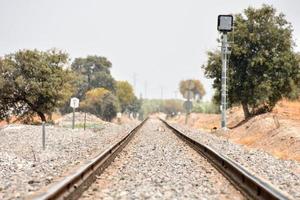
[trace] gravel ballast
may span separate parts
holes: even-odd
[[[122,151],[116,158],[114,162],[98,177],[96,181],[88,190],[83,193],[81,199],[243,199],[244,197],[214,168],[209,164],[205,158],[201,157],[198,153],[188,146],[173,133],[168,129],[157,119],[149,119],[144,125],[136,134],[132,140]]]
[[[253,174],[258,177],[263,179],[272,184],[276,187],[285,192],[291,196],[296,199],[300,199],[300,163],[290,160],[280,160],[265,152],[257,149],[252,149],[246,148],[241,145],[230,142],[228,139],[208,133],[192,129],[186,126],[173,123],[170,124],[183,133],[195,140],[212,148],[218,152],[230,158],[243,166]]]
[[[42,130],[41,126],[23,125],[12,125],[4,127],[0,131],[0,199],[22,199],[63,176],[70,170],[76,168],[86,160],[95,156],[104,150],[127,133],[138,124],[134,123],[127,125],[117,125],[109,123],[104,123],[98,126],[103,128],[96,130],[89,129],[85,131],[82,129],[74,129],[50,126],[46,126],[46,149],[42,150]]]

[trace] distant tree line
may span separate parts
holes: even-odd
[[[13,116],[27,120],[33,116],[38,115],[42,121],[46,121],[48,116],[59,109],[63,113],[71,112],[69,102],[71,97],[75,97],[79,98],[81,102],[79,110],[89,112],[108,121],[115,117],[117,112],[138,112],[141,106],[140,100],[135,96],[131,85],[125,81],[116,81],[112,76],[110,72],[112,65],[107,58],[99,56],[88,56],[85,58],[76,58],[70,66],[69,62],[70,60],[67,53],[54,49],[49,51],[27,50],[21,50],[15,53],[9,54],[0,59],[0,120],[6,119],[8,121]]]
[[[166,100],[160,99],[144,99],[142,105],[141,109],[144,115],[144,116],[148,116],[148,115],[160,112],[165,113],[169,116],[174,116],[180,113],[184,112],[183,105],[183,101],[178,99],[164,99]]]

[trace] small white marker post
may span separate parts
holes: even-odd
[[[121,124],[121,121],[122,113],[120,112],[117,113],[117,118],[118,124]]]
[[[86,130],[86,111],[84,114],[84,130]]]
[[[42,142],[43,150],[45,150],[45,123],[43,120],[42,125]]]
[[[74,129],[75,125],[75,109],[79,107],[79,99],[75,97],[73,97],[72,99],[71,97],[70,103],[70,107],[74,108],[73,109],[73,113],[72,124],[72,129]]]

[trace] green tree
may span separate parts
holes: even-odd
[[[162,106],[162,111],[165,113],[169,116],[173,116],[177,114],[178,112],[182,112],[184,111],[183,106],[183,102],[181,100],[171,99],[167,99],[163,101]]]
[[[78,97],[79,99],[83,99],[85,93],[89,90],[95,88],[104,88],[110,91],[115,92],[115,81],[110,72],[112,65],[110,61],[107,58],[99,56],[88,56],[85,58],[76,58],[72,64],[72,70],[76,72],[79,80],[77,85],[76,86],[78,89],[74,95]]]
[[[299,81],[295,81],[291,82],[291,91],[287,96],[289,99],[294,100],[298,100],[300,95],[300,86]],[[296,53],[296,57],[297,63],[298,63],[296,67],[298,67],[300,70],[300,53],[298,53],[300,52]],[[297,79],[299,78],[300,80],[299,75]]]
[[[300,83],[300,75],[299,66],[293,51],[292,28],[291,24],[287,21],[282,13],[278,14],[274,8],[264,4],[261,8],[257,9],[250,7],[244,10],[244,13],[235,15],[234,33],[229,34],[229,39],[233,40],[228,71],[228,89],[229,105],[238,104],[242,105],[245,117],[247,118],[254,114],[270,111],[281,98],[290,96]],[[220,102],[221,80],[221,57],[219,51],[208,52],[208,61],[204,68],[206,77],[214,79],[213,87],[216,89],[215,100]]]
[[[121,112],[126,112],[124,111],[129,110],[130,104],[131,106],[134,102],[136,97],[135,97],[132,86],[126,81],[117,81],[116,86],[116,95],[119,101],[120,106],[121,108]]]
[[[0,61],[0,118],[7,118],[11,115],[14,115],[22,117],[38,114],[42,121],[46,121],[46,117],[45,114],[49,114],[64,103],[71,95],[73,89],[71,84],[72,74],[66,67],[68,60],[68,55],[62,51],[52,50],[45,52],[34,50],[22,50],[15,53],[7,55],[2,59]]]
[[[110,72],[112,65],[110,61],[107,58],[99,56],[88,56],[84,58],[76,58],[72,63],[71,67],[76,76],[75,77],[72,83],[76,89],[72,95],[82,100],[85,98],[86,92],[92,89],[97,88],[104,88],[115,93],[116,85],[115,81]],[[68,101],[60,109],[60,113],[68,113],[72,111],[70,107]]]
[[[189,80],[184,80],[180,81],[179,88],[180,92],[184,98],[185,97],[187,92],[190,91],[193,93],[194,98],[202,99],[202,98],[205,94],[205,90],[202,84],[199,80],[187,79]]]
[[[163,112],[171,116],[173,115],[173,113],[183,112],[183,105],[184,101],[176,99],[168,99],[164,100],[160,99],[144,99],[141,106],[141,111],[145,117],[151,114],[159,112]]]
[[[158,112],[159,112],[161,106],[163,102],[161,99],[144,99],[141,106],[141,109],[144,115],[144,117],[149,116],[147,115],[152,114]]]
[[[85,98],[80,104],[80,109],[83,109],[99,117],[104,120],[109,121],[111,121],[116,115],[118,107],[117,100],[117,98],[108,90],[104,88],[96,88],[91,90],[90,90],[85,94]]]
[[[128,104],[128,111],[133,113],[134,115],[134,116],[140,111],[142,103],[142,99],[138,99],[135,95],[132,102],[129,106]]]

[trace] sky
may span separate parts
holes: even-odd
[[[197,79],[202,82],[206,90],[205,100],[210,100],[213,94],[212,81],[205,78],[201,66],[207,62],[207,51],[218,49],[220,45],[215,41],[219,36],[216,24],[218,14],[233,14],[240,13],[249,6],[258,7],[265,3],[272,5],[280,12],[284,13],[288,21],[292,23],[294,30],[295,50],[300,52],[300,1],[294,0],[276,0],[272,1],[250,0],[212,0],[208,1],[192,0],[67,0],[0,0],[0,56],[18,51],[20,49],[30,49],[47,50],[53,48],[62,49],[69,53],[71,59],[93,55],[105,56],[113,63],[112,74],[118,80],[127,80],[134,86],[136,95],[146,98],[180,98],[178,87],[180,81],[184,79]]]

